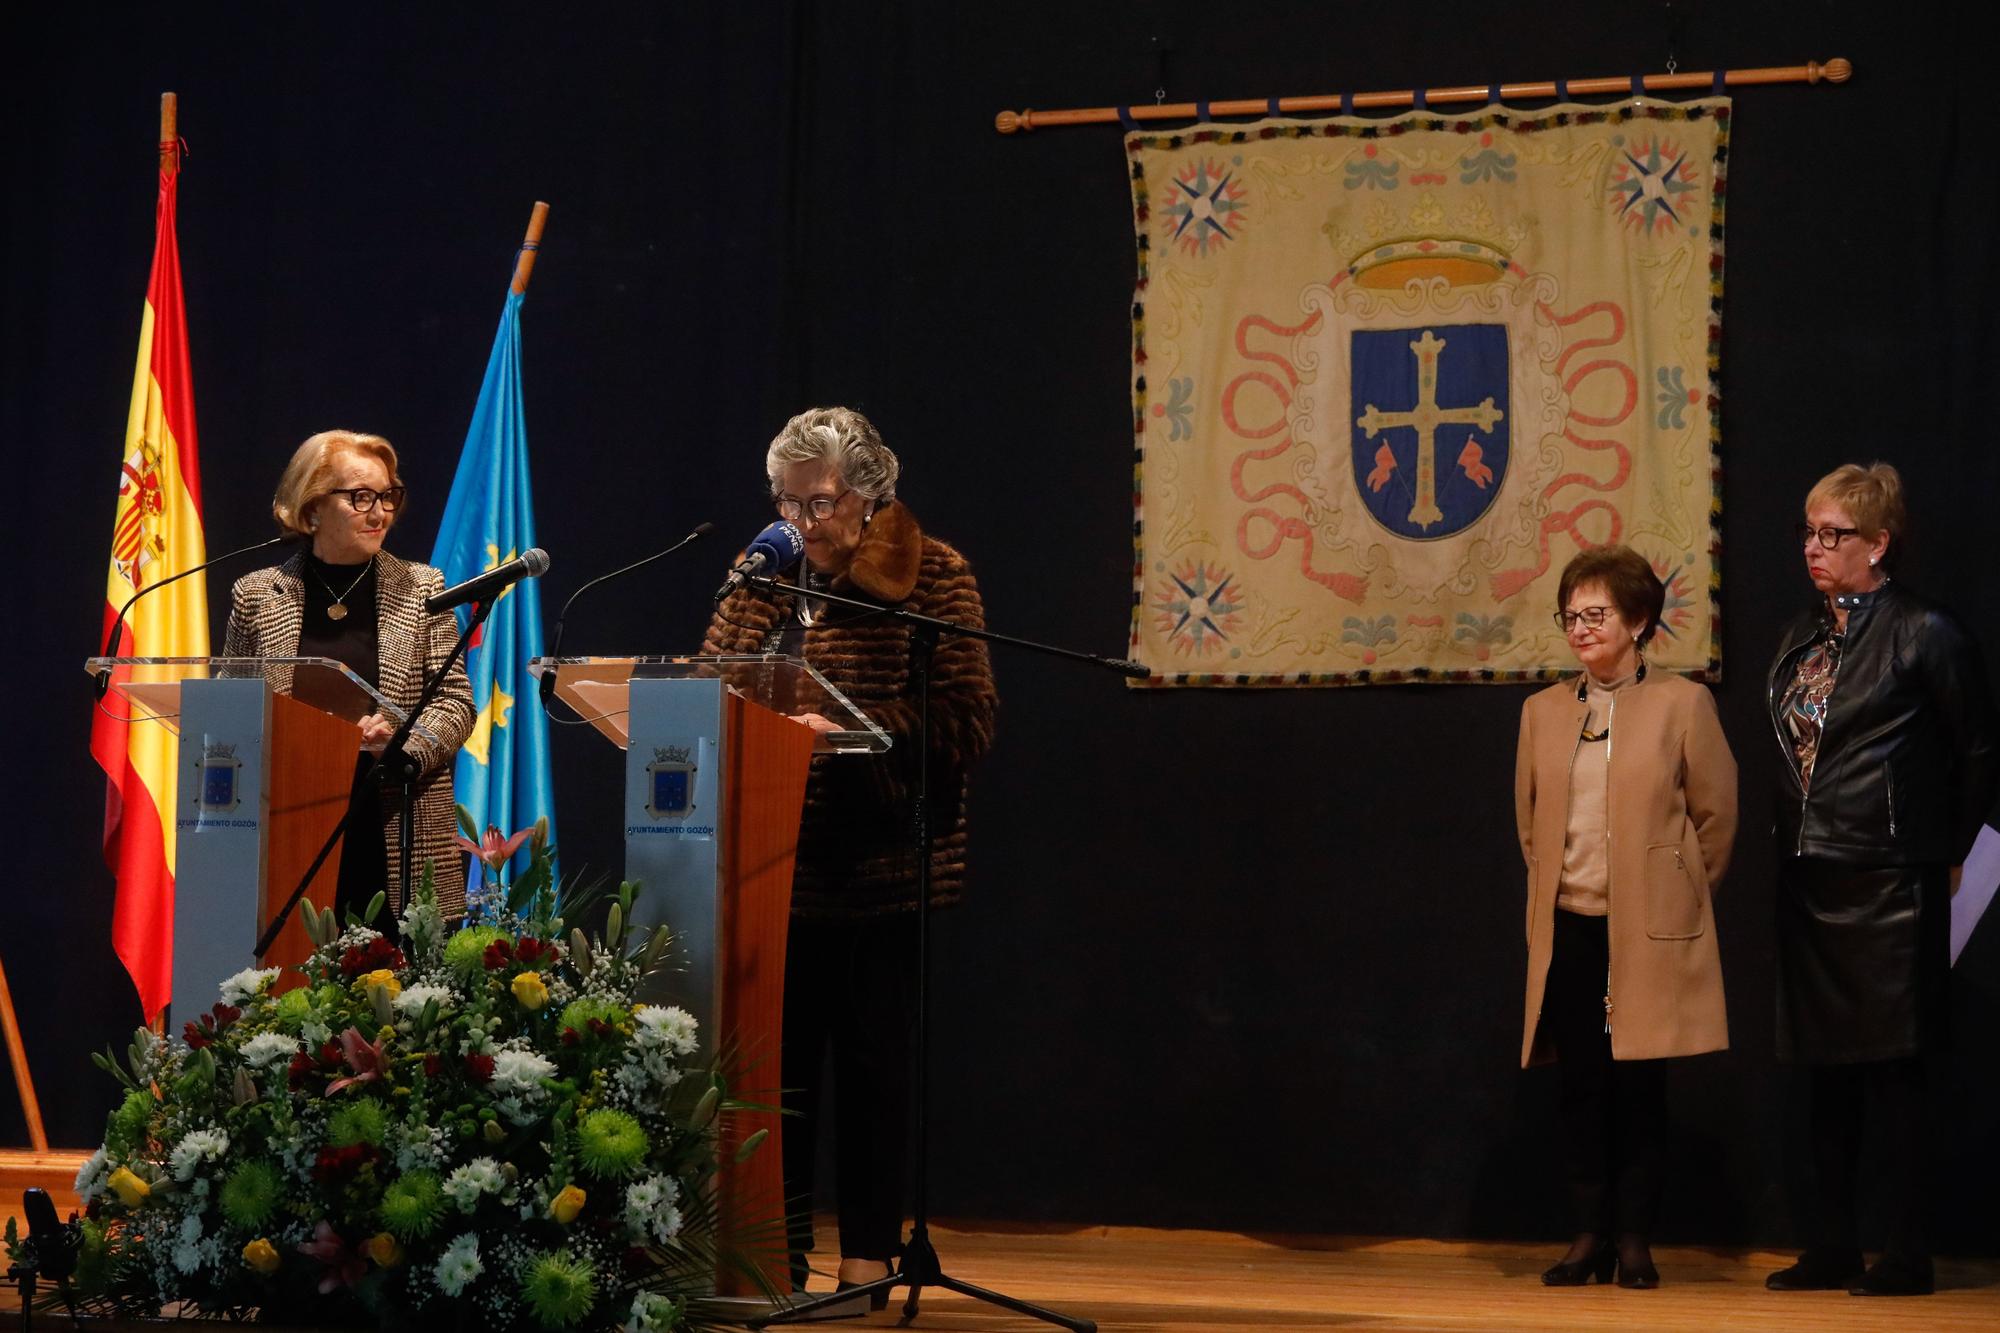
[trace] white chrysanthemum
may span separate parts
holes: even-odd
[[[281,968],[255,969],[243,969],[221,982],[220,995],[223,1003],[241,1008],[248,1000],[262,993],[281,973]]]
[[[634,1297],[630,1312],[625,1322],[626,1333],[664,1333],[671,1328],[675,1310],[674,1302],[659,1293],[639,1292]]]
[[[500,1050],[494,1055],[495,1065],[490,1088],[495,1097],[514,1095],[531,1098],[543,1092],[541,1082],[556,1072],[556,1064],[534,1052],[526,1050]]]
[[[289,1061],[301,1048],[298,1039],[280,1032],[267,1032],[250,1039],[241,1047],[241,1055],[252,1068],[263,1069],[282,1061]]]
[[[626,1224],[634,1238],[642,1243],[649,1240],[662,1244],[680,1232],[683,1219],[676,1202],[680,1194],[679,1182],[670,1175],[656,1174],[631,1184],[626,1190],[624,1215]]]
[[[456,997],[449,988],[437,985],[421,984],[406,987],[395,1001],[395,1008],[406,1016],[412,1018],[420,1016],[429,1002],[435,999],[441,1012],[449,1010],[453,1005]]]
[[[175,1179],[182,1182],[190,1181],[204,1161],[218,1159],[227,1152],[230,1142],[228,1134],[220,1129],[194,1130],[186,1135],[172,1151],[169,1160]]]
[[[677,1006],[649,1006],[640,1007],[636,1013],[635,1042],[643,1048],[663,1049],[677,1056],[691,1055],[697,1047],[697,1024],[692,1016]]]
[[[443,1192],[462,1211],[471,1211],[484,1194],[499,1194],[505,1188],[506,1180],[498,1163],[493,1158],[479,1157],[452,1172],[442,1185]]]
[[[75,1179],[73,1190],[81,1202],[86,1204],[103,1194],[110,1169],[107,1152],[101,1146],[81,1166]]]
[[[458,1297],[470,1282],[482,1273],[484,1268],[479,1256],[477,1238],[473,1233],[464,1233],[455,1238],[446,1248],[435,1266],[434,1276],[443,1293],[451,1297]]]

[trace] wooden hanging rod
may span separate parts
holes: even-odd
[[[1852,77],[1852,64],[1842,57],[1820,64],[1724,71],[1723,82],[1728,87],[1800,83],[1844,83]],[[1415,106],[1418,91],[1409,89],[1353,94],[1344,100],[1340,94],[1280,98],[1276,107],[1279,114],[1338,111],[1346,104],[1355,110],[1378,110]],[[1000,134],[1070,125],[1116,123],[1121,119],[1118,106],[1047,111],[1000,111],[994,125]],[[1643,76],[1642,85],[1648,93],[1713,89],[1717,75],[1712,71],[1662,73]],[[1493,91],[1490,85],[1422,89],[1426,105],[1491,102]],[[1175,102],[1158,104],[1134,104],[1124,109],[1136,121],[1191,119],[1198,114],[1198,103]],[[1566,93],[1573,98],[1630,93],[1631,76],[1567,80]],[[1556,81],[1500,84],[1501,102],[1557,98]],[[1207,108],[1211,117],[1266,115],[1271,111],[1267,99],[1212,101]]]

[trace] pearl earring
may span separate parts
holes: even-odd
[[[1870,567],[1876,566],[1878,562],[1878,557],[1870,555],[1868,562]]]

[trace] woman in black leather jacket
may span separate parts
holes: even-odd
[[[1842,466],[1813,487],[1799,533],[1809,574],[1820,596],[1785,631],[1769,675],[1766,698],[1782,755],[1776,823],[1779,842],[1777,1043],[1780,1059],[1809,1066],[1812,1136],[1819,1198],[1808,1206],[1809,1245],[1796,1263],[1767,1279],[1776,1290],[1848,1289],[1858,1295],[1926,1294],[1933,1289],[1932,1263],[1922,1227],[1925,1120],[1923,1053],[1943,1043],[1946,998],[1950,891],[2000,777],[1994,704],[1976,644],[1948,614],[1889,578],[1906,526],[1900,477],[1892,465]],[[1870,1151],[1882,1157],[1890,1185],[1883,1257],[1864,1273],[1854,1212],[1856,1172],[1866,1113]]]

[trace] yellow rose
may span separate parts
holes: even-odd
[[[378,1233],[369,1239],[363,1246],[364,1253],[380,1267],[385,1269],[394,1268],[402,1262],[403,1252],[399,1243],[393,1235],[385,1231]]]
[[[541,1009],[549,1003],[550,994],[541,974],[535,971],[525,971],[516,976],[511,985],[512,994],[523,1007],[533,1010]]]
[[[386,990],[392,1001],[400,995],[402,987],[391,969],[379,969],[365,974],[358,978],[359,983],[366,989],[380,988]]]
[[[586,1192],[572,1184],[564,1187],[553,1199],[550,1206],[550,1215],[560,1224],[566,1226],[572,1223],[580,1213],[586,1201]]]
[[[267,1276],[276,1272],[281,1264],[281,1258],[277,1250],[268,1239],[258,1238],[243,1246],[242,1255],[245,1264],[258,1273]]]
[[[108,1177],[107,1185],[127,1207],[136,1207],[153,1192],[147,1182],[125,1167],[120,1167]]]

